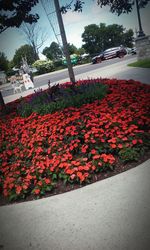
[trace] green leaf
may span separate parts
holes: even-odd
[[[57,178],[57,174],[53,174],[52,177],[53,180],[56,180]]]
[[[47,191],[51,191],[52,190],[52,186],[48,186],[44,189]]]
[[[17,198],[17,194],[11,194],[9,197],[9,201],[16,200]]]
[[[68,179],[66,177],[64,180],[64,185],[66,185]]]

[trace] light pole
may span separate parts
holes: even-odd
[[[139,7],[138,0],[135,0],[136,2],[137,14],[138,18],[139,28],[138,37],[142,37],[145,36],[145,35],[142,28],[141,21],[140,12]]]
[[[54,2],[56,10],[57,17],[59,25],[62,41],[63,42],[64,54],[65,54],[67,63],[68,69],[70,80],[73,83],[75,83],[75,78],[71,62],[70,55],[68,49],[68,45],[66,36],[63,22],[61,13],[60,9],[59,0],[54,0]]]

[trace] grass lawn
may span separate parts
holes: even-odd
[[[136,62],[129,64],[128,65],[128,66],[135,67],[149,68],[150,68],[150,59],[146,59],[144,60],[140,60]]]
[[[90,80],[79,80],[74,90],[69,82],[64,84],[59,88],[55,88],[56,91],[53,96],[51,87],[45,91],[40,91],[17,101],[7,104],[7,115],[1,111],[0,126],[0,196],[6,202],[21,201],[28,200],[63,192],[74,188],[83,186],[111,175],[127,170],[131,165],[141,159],[149,152],[150,140],[150,112],[149,108],[150,98],[150,86],[131,80],[127,81],[123,80],[95,79]]]

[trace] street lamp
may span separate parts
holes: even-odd
[[[142,29],[141,20],[139,7],[138,0],[136,0],[136,5],[138,18],[139,28],[138,37],[142,37],[145,36],[145,35]]]

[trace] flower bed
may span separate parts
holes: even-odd
[[[42,115],[33,112],[30,116],[25,118],[18,116],[16,112],[6,115],[0,122],[0,131],[1,135],[0,144],[0,161],[1,165],[0,170],[0,187],[2,194],[10,200],[23,199],[32,195],[39,197],[44,195],[52,190],[57,188],[58,183],[60,180],[69,185],[74,185],[77,183],[84,184],[89,183],[93,175],[99,174],[105,171],[113,171],[117,159],[123,162],[128,162],[137,160],[149,148],[150,126],[149,108],[150,98],[150,86],[139,83],[132,80],[128,81],[120,80],[97,79],[93,80],[78,81],[78,85],[83,84],[99,82],[107,85],[109,90],[106,96],[101,100],[97,100],[89,104],[85,104],[80,107],[70,107],[54,113]],[[16,108],[19,102],[15,102]],[[8,105],[15,105],[13,103]]]

